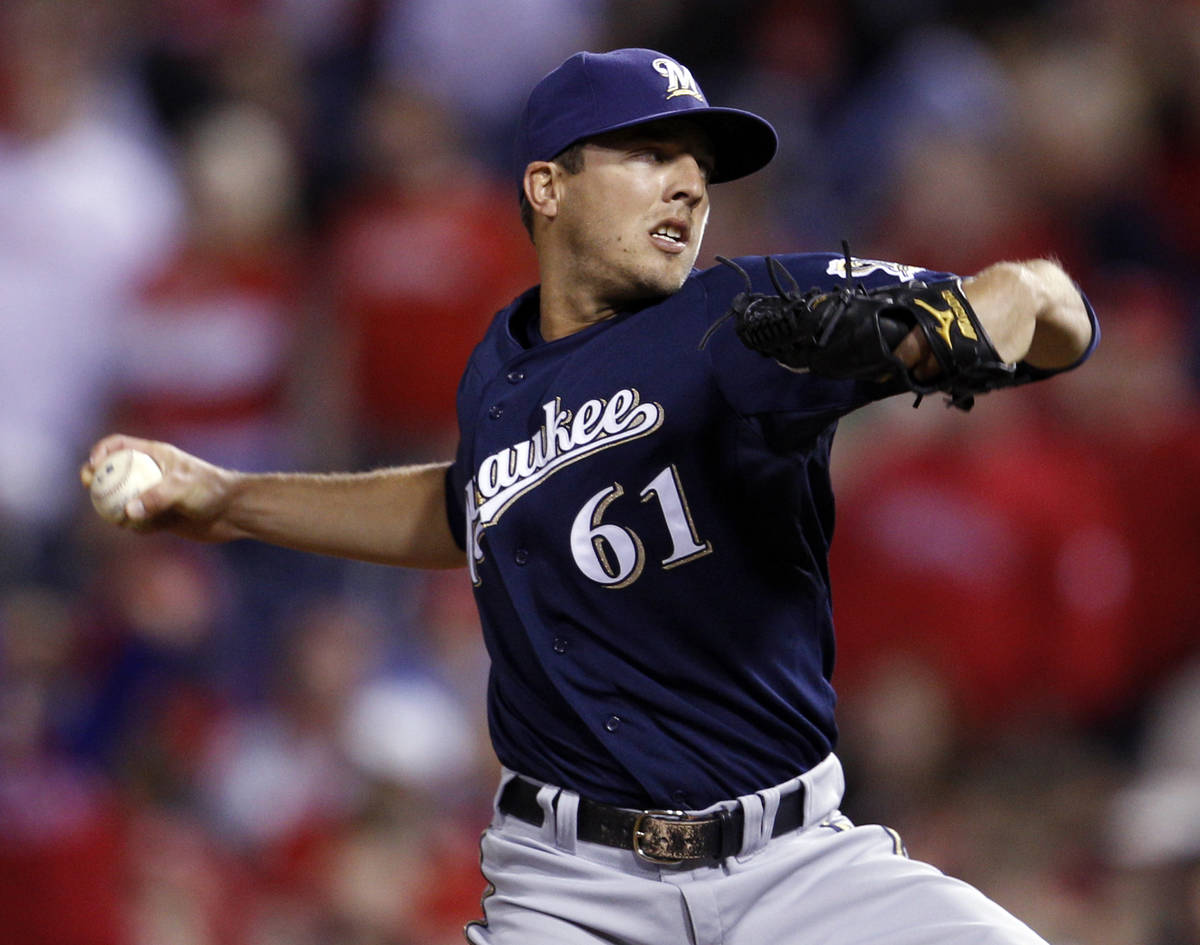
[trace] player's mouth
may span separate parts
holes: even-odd
[[[657,247],[668,253],[676,254],[684,251],[689,243],[690,227],[682,221],[676,220],[670,220],[659,224],[650,231],[650,237]]]

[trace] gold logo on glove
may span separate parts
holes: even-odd
[[[948,348],[952,346],[950,334],[951,326],[957,324],[960,334],[973,341],[978,341],[978,336],[966,311],[952,290],[946,289],[941,292],[942,297],[950,307],[945,310],[939,310],[919,298],[912,300],[932,315],[938,323],[937,333],[943,340]]]

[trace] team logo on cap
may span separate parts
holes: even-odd
[[[652,62],[652,67],[661,75],[668,79],[666,99],[670,99],[682,95],[689,95],[703,102],[705,100],[690,70],[675,61],[665,57],[659,57]]]

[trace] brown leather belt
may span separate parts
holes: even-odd
[[[577,818],[577,839],[633,851],[639,858],[658,865],[697,866],[718,861],[741,851],[745,816],[740,806],[712,814],[696,815],[667,810],[640,810],[617,807],[581,798]],[[516,776],[505,785],[499,800],[499,811],[536,826],[544,824],[544,812],[537,800],[539,786]],[[773,826],[772,837],[794,830],[804,823],[805,786],[801,783],[797,791],[782,796]]]

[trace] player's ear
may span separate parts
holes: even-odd
[[[523,183],[525,196],[534,213],[547,218],[552,218],[557,215],[558,209],[560,175],[556,166],[552,162],[538,161],[529,164],[526,168]]]

